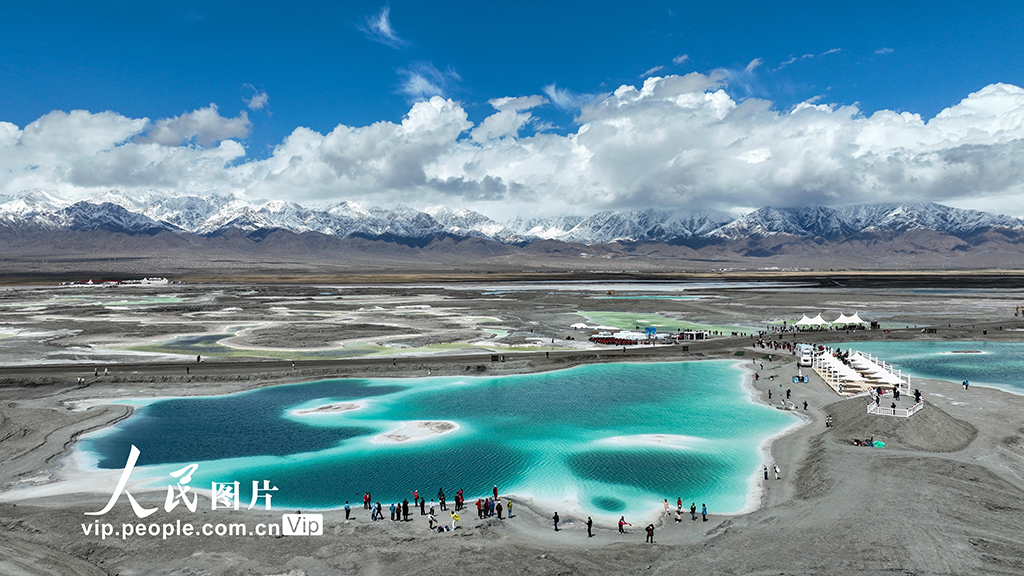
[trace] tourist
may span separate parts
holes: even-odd
[[[768,398],[769,400],[772,399],[772,390],[770,389],[768,389]]]
[[[560,520],[559,516],[557,512],[555,512],[552,518],[553,519],[554,527],[554,531],[559,531],[558,524]]]
[[[382,520],[382,507],[381,503],[377,500],[375,509],[376,515],[376,520]]]
[[[808,403],[805,399],[805,401],[803,401],[803,409],[806,411],[808,407]]]
[[[692,503],[690,509],[692,521],[696,521],[696,507],[695,503],[696,502]]]
[[[393,502],[390,506],[391,520],[395,521],[396,504],[394,503]]]
[[[618,520],[618,525],[619,533],[625,533],[624,526],[629,525],[627,526],[631,526],[632,525],[624,520],[624,516],[621,516],[619,522]]]
[[[489,508],[490,514],[488,515],[493,517],[495,515],[496,507],[496,501],[497,500],[493,499],[489,501]]]
[[[479,519],[483,519],[483,503],[482,499],[478,499],[476,503],[476,504],[478,511],[478,517]]]
[[[593,536],[592,531],[592,527],[593,523],[592,518],[588,515],[587,524],[588,538]]]
[[[646,542],[650,543],[654,543],[654,524],[650,524],[645,528],[647,535]]]
[[[435,509],[435,505],[433,500],[431,500],[429,508],[429,512],[432,516],[434,513]]]
[[[419,502],[420,511],[420,515],[426,515],[425,506],[425,499],[420,499]]]
[[[433,530],[435,522],[436,524],[436,519],[433,513],[434,512],[431,512],[428,517],[428,527],[432,532]]]
[[[407,499],[403,500],[402,510],[404,518],[405,521],[409,521],[409,504]]]
[[[779,466],[778,468],[777,463],[774,467],[774,471],[776,480],[780,480],[781,479]]]
[[[769,472],[767,467],[765,464],[763,472],[764,476],[764,480],[768,480],[769,478]]]
[[[496,511],[499,519],[502,519],[502,513],[503,509],[502,504],[498,501],[495,506]]]
[[[439,502],[440,510],[446,510],[446,500],[445,502],[446,497],[443,488],[439,488],[438,495],[437,493],[437,498]]]
[[[787,388],[786,391],[786,398],[787,400],[790,399],[791,395],[791,389]]]
[[[345,519],[348,520],[350,519],[351,508],[349,502],[350,501],[346,501],[344,506],[345,514]]]
[[[675,518],[675,522],[680,523],[681,523],[683,518],[681,510],[680,510],[676,512]]]
[[[701,511],[702,517],[702,521],[705,522],[707,521],[707,511],[706,504],[702,503]]]
[[[891,409],[895,410],[897,406],[895,402],[894,401],[891,405]]]
[[[452,518],[451,529],[452,530],[454,531],[457,527],[457,523],[460,519],[459,515],[453,511],[450,512]]]
[[[417,505],[418,505],[419,498],[418,494],[418,490],[415,490],[411,492],[414,496],[414,506]]]
[[[677,509],[680,510],[682,509],[682,502],[681,497],[678,497],[677,500]]]
[[[494,499],[497,499],[498,497],[498,489],[496,485],[494,485],[493,490],[493,495]]]
[[[663,503],[664,501],[664,511],[666,515],[669,515],[670,513],[668,500],[664,498]]]
[[[512,508],[512,502],[510,498],[507,498],[507,505],[506,507],[507,511],[507,515],[508,519],[513,517]]]

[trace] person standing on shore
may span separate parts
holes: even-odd
[[[502,515],[503,509],[502,505],[500,501],[498,501],[495,506],[496,511],[499,519],[502,519]]]
[[[666,515],[669,515],[670,513],[668,500],[664,498],[663,503],[664,501],[664,511]]]
[[[507,498],[507,515],[508,519],[513,517],[512,508],[512,500],[509,498]]]
[[[701,512],[702,516],[702,520],[703,522],[707,522],[707,511],[706,504],[702,502]]]
[[[350,501],[346,501],[344,506],[345,514],[345,519],[348,520],[350,519],[351,508],[349,502]]]
[[[459,515],[453,511],[450,512],[452,519],[451,528],[454,532],[457,526],[457,522],[461,519]]]
[[[495,500],[498,498],[498,489],[496,485],[494,485],[493,490],[493,496]]]
[[[402,508],[402,512],[405,521],[409,521],[409,504],[407,499],[403,500]]]
[[[654,543],[654,524],[649,524],[645,529],[647,534],[646,541],[648,543]]]
[[[630,526],[632,525],[624,520],[624,516],[620,516],[620,520],[618,522],[618,527],[620,535],[625,533],[624,526],[628,525]]]
[[[395,521],[396,504],[392,503],[390,507],[391,519],[393,521]]]
[[[593,522],[591,517],[589,515],[587,521],[587,526],[588,538],[593,536],[592,531]]]
[[[768,480],[769,478],[769,472],[767,466],[765,465],[763,470],[764,480]]]
[[[420,499],[419,503],[420,511],[420,515],[426,515],[425,506],[425,497],[424,499]]]
[[[776,480],[780,480],[781,478],[780,474],[780,470],[777,464],[774,467],[775,478]]]
[[[479,519],[483,519],[483,504],[482,499],[478,499],[476,503],[476,504],[478,511],[478,517]]]
[[[696,502],[692,503],[690,509],[692,521],[696,521],[696,507],[695,503]]]
[[[437,498],[439,502],[440,510],[447,510],[446,506],[446,502],[445,498],[446,498],[443,488],[439,488],[438,495],[437,493]]]
[[[559,516],[557,512],[555,512],[552,518],[553,519],[554,527],[554,531],[559,531],[558,524],[560,520]]]

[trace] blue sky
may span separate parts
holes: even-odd
[[[228,165],[264,160],[299,126],[326,135],[340,125],[359,127],[379,122],[401,123],[415,102],[437,94],[458,104],[474,126],[495,112],[491,99],[536,95],[546,99],[514,135],[520,139],[539,133],[574,134],[586,120],[580,107],[625,85],[641,87],[645,74],[659,77],[697,73],[718,79],[716,84],[738,104],[750,99],[769,101],[771,109],[784,113],[800,103],[855,105],[863,117],[880,110],[917,113],[926,120],[992,83],[1023,86],[1024,2],[996,2],[974,5],[934,2],[784,3],[632,2],[411,3],[407,2],[41,2],[13,3],[4,7],[5,35],[0,44],[0,120],[23,128],[54,110],[110,111],[127,118],[156,120],[178,116],[215,104],[220,115],[231,119],[245,111],[248,129],[229,133],[246,149]],[[616,202],[605,199],[593,205],[614,207]]]

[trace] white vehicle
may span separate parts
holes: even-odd
[[[798,357],[798,367],[808,367],[812,366],[813,360],[813,346],[806,344],[798,344],[796,348],[796,354]]]

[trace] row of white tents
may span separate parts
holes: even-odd
[[[843,326],[856,325],[862,325],[866,323],[859,316],[857,312],[850,316],[842,314],[835,320],[831,322],[824,320],[820,313],[815,317],[810,319],[805,313],[801,319],[795,323],[795,326],[804,327],[828,326],[845,325]]]

